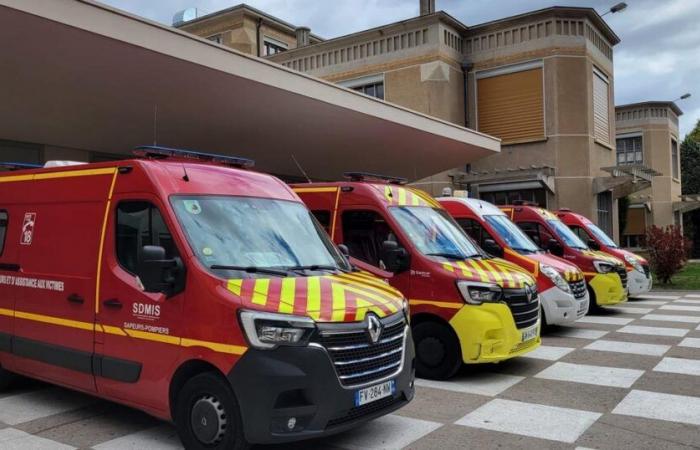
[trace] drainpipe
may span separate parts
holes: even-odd
[[[263,23],[263,18],[259,18],[257,22],[256,29],[256,36],[257,52],[257,56],[261,58],[261,27]]]
[[[461,67],[463,72],[464,80],[464,90],[463,94],[464,110],[464,126],[468,128],[469,124],[469,113],[468,115],[469,108],[468,99],[469,101],[468,94],[468,75],[469,71],[473,68],[473,63],[462,63]]]

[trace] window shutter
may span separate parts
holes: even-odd
[[[627,211],[627,220],[625,228],[623,232],[624,235],[644,235],[646,231],[646,221],[645,208],[629,208]]]
[[[593,71],[593,101],[594,123],[594,136],[596,140],[608,144],[610,143],[610,129],[609,106],[609,86],[607,77],[596,70]]]
[[[542,67],[506,74],[477,79],[477,106],[478,130],[502,139],[504,143],[512,143],[539,140],[545,138],[544,121],[543,88]]]

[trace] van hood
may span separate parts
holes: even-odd
[[[528,255],[524,257],[530,258],[536,261],[537,263],[550,266],[557,270],[567,282],[576,282],[584,279],[584,274],[578,267],[573,265],[562,259],[547,253],[537,253],[539,254]]]
[[[618,248],[611,248],[609,251],[615,256],[626,263],[625,256],[628,256],[637,260],[641,264],[647,265],[648,261],[644,258],[634,253],[624,249]]]
[[[585,256],[589,257],[593,259],[605,261],[618,266],[625,266],[624,262],[618,258],[615,257],[609,254],[605,253],[601,251],[593,250],[587,249],[589,250],[581,250],[580,253]]]
[[[518,266],[500,258],[493,258],[491,259],[467,259],[460,261],[454,261],[444,262],[442,266],[445,270],[453,274],[455,278],[488,283],[494,283],[504,288],[518,289],[524,288],[526,284],[533,286],[537,285],[535,279],[526,271]]]
[[[318,322],[346,322],[363,321],[367,312],[373,312],[380,318],[402,311],[404,304],[404,296],[384,281],[364,272],[354,272],[332,275],[297,277],[283,277],[231,279],[226,282],[226,289],[239,299],[244,308],[309,317]]]

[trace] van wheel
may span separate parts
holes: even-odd
[[[248,448],[248,444],[245,440],[243,433],[240,411],[234,393],[227,381],[215,373],[202,373],[187,381],[177,396],[175,412],[175,419],[178,433],[183,444],[186,449],[229,449],[242,450]]]
[[[451,378],[462,365],[461,348],[457,337],[452,329],[447,325],[435,322],[424,322],[413,326],[413,335],[416,352],[416,375],[421,378],[443,380]]]
[[[0,391],[2,391],[6,389],[12,382],[15,378],[14,374],[10,372],[5,370],[0,366]]]
[[[589,307],[588,311],[586,315],[590,315],[593,313],[597,313],[601,312],[602,308],[597,302],[596,298],[595,293],[592,288],[589,286],[586,288],[588,289],[589,297]]]

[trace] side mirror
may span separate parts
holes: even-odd
[[[589,239],[587,242],[589,248],[590,248],[594,250],[600,250],[600,246],[598,242],[592,239]]]
[[[338,244],[337,247],[341,254],[347,258],[351,257],[350,256],[349,248],[346,245],[342,244]]]
[[[163,293],[169,297],[181,291],[184,287],[185,276],[182,261],[178,258],[166,259],[166,252],[164,248],[159,246],[147,246],[142,247],[141,254],[139,260],[137,274],[146,292],[156,293],[158,292]]]
[[[399,273],[409,269],[410,267],[410,257],[406,249],[399,247],[395,241],[386,241],[382,243],[381,260],[383,261],[387,271],[395,273]]]
[[[563,256],[564,252],[563,248],[562,247],[558,241],[554,239],[549,239],[547,247],[547,250],[554,255],[559,257]]]
[[[488,253],[494,256],[499,257],[503,256],[503,249],[492,239],[485,239],[483,243],[483,249]]]

